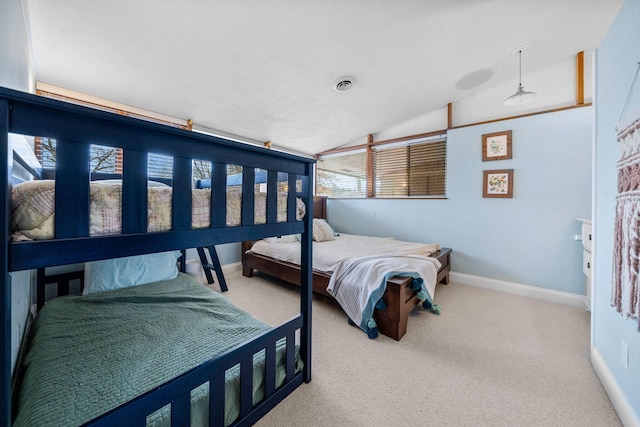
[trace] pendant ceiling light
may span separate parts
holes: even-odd
[[[522,50],[518,50],[519,60],[519,84],[516,93],[505,99],[504,104],[508,106],[515,105],[523,104],[531,101],[537,97],[536,93],[532,92],[525,91],[521,79],[522,69],[521,62],[521,58]]]

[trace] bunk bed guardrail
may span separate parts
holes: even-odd
[[[296,222],[296,198],[300,197],[308,208],[312,205],[311,176],[315,160],[106,112],[0,87],[0,133],[2,174],[0,192],[4,205],[0,212],[1,233],[0,262],[4,271],[0,295],[3,306],[0,321],[0,343],[3,355],[0,370],[0,426],[10,426],[12,421],[11,393],[12,379],[11,347],[12,325],[11,272],[179,249],[193,248],[281,235],[301,233],[303,269],[300,314],[290,321],[224,354],[152,391],[95,421],[100,425],[118,420],[131,420],[130,414],[148,410],[150,400],[173,402],[172,410],[179,419],[188,411],[188,388],[193,384],[224,382],[224,369],[231,363],[248,364],[255,352],[265,349],[268,359],[275,350],[275,341],[287,336],[287,346],[293,346],[293,334],[299,329],[299,348],[305,369],[294,375],[292,358],[289,363],[286,381],[278,390],[268,390],[265,399],[255,407],[251,404],[250,387],[241,392],[242,410],[238,425],[247,425],[256,421],[300,384],[311,380],[311,278],[312,221],[310,214]],[[11,242],[11,206],[13,154],[9,133],[56,138],[55,217],[55,239]],[[123,152],[122,197],[122,234],[96,237],[89,236],[89,148],[91,144],[121,148]],[[149,151],[173,157],[172,194],[172,228],[168,231],[147,233],[147,158]],[[192,159],[211,161],[211,227],[202,229],[191,229]],[[242,196],[241,225],[226,226],[226,199],[227,165],[242,166]],[[266,224],[254,224],[254,188],[257,172],[266,171]],[[284,173],[288,177],[287,222],[277,222],[278,181],[282,181]],[[241,374],[241,384],[251,380],[251,368],[246,378]],[[296,192],[297,179],[302,180],[302,192]],[[292,357],[293,349],[288,347],[287,354]],[[212,407],[221,403],[211,399]]]

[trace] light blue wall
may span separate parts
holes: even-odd
[[[0,16],[0,72],[0,85],[14,89],[25,91],[30,91],[33,86],[33,72],[30,51],[25,23],[22,12],[20,0],[3,0]],[[15,364],[20,340],[25,331],[26,321],[31,300],[30,277],[30,272],[24,272],[12,273],[12,282],[11,286],[12,298],[12,366]]]
[[[574,235],[581,233],[577,217],[590,217],[591,187],[592,106],[449,131],[447,142],[447,200],[329,200],[328,209],[329,222],[340,232],[381,236],[394,236],[398,239],[438,244],[453,248],[452,271],[578,294],[584,294],[581,243],[574,240]],[[512,199],[491,199],[482,197],[483,169],[514,169],[514,194]],[[512,129],[513,137],[513,158],[509,160],[482,162],[482,134]]]
[[[596,79],[596,135],[595,158],[594,227],[594,288],[592,320],[593,328],[592,344],[600,354],[635,412],[636,420],[640,421],[640,334],[637,321],[623,319],[610,305],[611,294],[615,207],[617,190],[617,172],[618,148],[614,128],[619,120],[640,59],[640,0],[626,0],[620,13],[597,52]],[[629,349],[629,371],[623,368],[620,355],[620,340],[625,341]],[[640,85],[637,85],[627,113],[640,109]]]
[[[223,265],[240,262],[241,258],[241,243],[230,243],[224,244],[216,245],[216,250],[221,264]],[[198,259],[198,255],[196,249],[189,249],[187,252],[187,259]]]

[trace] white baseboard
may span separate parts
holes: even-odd
[[[596,347],[591,347],[591,362],[594,369],[605,389],[622,423],[626,427],[640,427],[640,417],[636,413],[620,387],[618,383],[606,364]]]
[[[452,282],[484,288],[547,301],[571,306],[579,308],[585,308],[585,304],[584,295],[573,294],[565,292],[536,287],[522,284],[477,276],[462,273],[450,272],[450,279]]]

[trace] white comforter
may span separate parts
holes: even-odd
[[[333,240],[313,243],[313,269],[330,273],[336,270],[339,263],[348,258],[367,256],[386,255],[390,256],[399,255],[417,255],[428,256],[440,249],[440,245],[399,241],[391,237],[384,238],[346,234],[342,233]],[[300,265],[300,242],[271,243],[266,240],[260,240],[251,247],[253,252]]]

